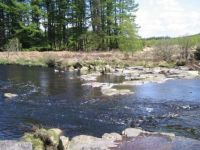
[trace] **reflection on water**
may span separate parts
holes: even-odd
[[[134,87],[123,87],[117,86],[114,88],[129,88],[136,93],[133,95],[108,97],[102,96],[99,88],[93,88],[80,85],[85,81],[81,81],[78,73],[56,73],[51,69],[47,68],[33,67],[32,68],[11,65],[9,66],[0,66],[0,139],[15,139],[21,137],[26,132],[30,131],[33,125],[48,127],[57,127],[62,129],[67,136],[73,136],[79,134],[87,134],[99,136],[106,132],[120,132],[127,127],[141,127],[147,130],[154,131],[160,131],[175,132],[179,135],[200,139],[200,118],[196,116],[200,116],[200,80],[175,80],[169,81],[163,84],[150,84]],[[110,75],[105,75],[98,78],[98,81],[102,82],[119,83],[123,81],[124,77],[117,77]],[[7,100],[2,97],[4,92],[16,93],[20,96],[12,100]]]

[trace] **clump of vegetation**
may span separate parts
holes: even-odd
[[[176,66],[185,66],[186,65],[186,61],[184,60],[180,60],[176,62]]]
[[[48,150],[52,149],[53,150],[57,149],[57,148],[59,144],[59,140],[61,135],[62,135],[62,131],[61,130],[56,128],[50,129],[46,130],[48,129],[41,128],[40,129],[36,129],[36,131],[32,133],[25,133],[25,134],[22,138],[23,141],[30,142],[32,143],[33,147],[34,150],[43,150],[50,149]]]
[[[55,67],[56,67],[56,59],[52,57],[48,57],[47,59],[46,57],[44,61],[47,66],[52,68]]]
[[[9,61],[4,59],[0,59],[0,64],[4,64],[2,65],[6,64],[9,64]]]
[[[13,38],[9,40],[8,41],[4,47],[5,50],[8,51],[21,51],[22,47],[22,46],[18,38]]]
[[[200,60],[200,45],[198,46],[197,46],[195,54],[195,58],[196,60]]]
[[[34,150],[44,150],[45,149],[43,141],[39,138],[35,137],[35,135],[30,133],[26,133],[22,138],[22,140],[27,142],[31,142]]]
[[[161,40],[160,42],[155,45],[154,53],[154,57],[159,60],[163,60],[167,62],[171,62],[172,60],[173,50],[173,46],[170,41]]]

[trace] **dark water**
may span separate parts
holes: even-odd
[[[26,67],[10,65],[11,66],[0,66],[0,139],[18,139],[26,132],[31,131],[32,125],[47,127],[57,127],[63,130],[67,136],[73,136],[81,134],[86,134],[100,136],[106,132],[120,132],[127,127],[139,127],[151,131],[161,131],[174,132],[178,135],[200,139],[200,80],[172,80],[162,84],[148,84],[136,87],[125,87],[135,91],[135,95],[123,96],[116,96],[110,97],[102,96],[100,90],[80,85],[85,81],[81,81],[78,74],[74,73],[54,73],[54,69],[35,67]],[[103,76],[97,79],[102,82],[108,81],[121,83],[124,77]],[[3,92],[17,93],[19,95],[17,98],[10,100],[3,98]]]

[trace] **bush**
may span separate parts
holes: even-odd
[[[45,64],[49,67],[53,67],[51,68],[56,67],[56,62],[55,58],[52,58],[50,57],[45,60]]]
[[[198,60],[200,60],[200,44],[196,49],[195,55],[195,59]]]
[[[22,47],[22,46],[18,38],[13,38],[9,40],[5,46],[5,50],[8,51],[20,51]]]
[[[180,60],[176,62],[176,66],[185,66],[186,65],[186,61],[184,60]]]
[[[162,40],[155,45],[154,53],[154,57],[157,59],[163,60],[167,62],[171,62],[172,60],[173,52],[173,48],[174,50],[172,43],[170,41],[164,40]]]

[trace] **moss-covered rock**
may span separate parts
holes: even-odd
[[[52,144],[53,145],[58,146],[60,137],[62,133],[62,131],[60,129],[54,128],[52,129],[47,130],[47,133],[50,140]]]
[[[22,139],[25,141],[30,142],[32,143],[33,147],[34,150],[42,150],[46,149],[50,150],[50,149],[52,150],[57,149],[57,148],[59,144],[60,137],[62,133],[63,132],[59,129],[55,128],[46,130],[47,129],[40,128],[42,129],[35,129],[37,130],[33,133],[26,133],[23,137]]]
[[[62,132],[60,129],[54,128],[52,129],[47,129],[49,130],[43,129],[37,129],[35,133],[34,132],[34,136],[37,138],[39,138],[46,144],[44,145],[49,145],[57,147],[59,143],[59,137],[61,136]]]
[[[42,140],[40,138],[36,138],[34,134],[35,133],[26,133],[22,138],[23,141],[27,142],[31,142],[33,147],[33,150],[45,150],[44,144]]]

